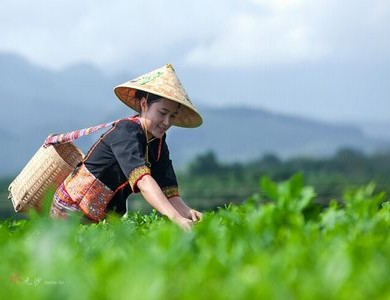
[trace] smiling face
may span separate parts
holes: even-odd
[[[149,138],[153,137],[158,138],[162,138],[166,131],[171,127],[173,119],[178,115],[179,104],[173,101],[163,98],[151,104],[147,104],[146,99],[142,97],[141,102],[141,110],[142,108],[141,116],[144,120],[143,121],[144,126],[146,126],[148,132]]]

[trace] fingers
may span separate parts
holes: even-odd
[[[199,212],[195,210],[191,209],[190,212],[190,216],[191,220],[195,222],[197,221],[201,221],[202,219],[202,213]]]
[[[194,222],[188,219],[183,219],[183,221],[179,224],[182,229],[187,232],[191,231],[193,223]]]
[[[192,209],[188,211],[188,217],[182,217],[174,221],[185,231],[190,231],[192,230],[192,226],[197,222],[201,221],[203,216],[204,215],[200,212]]]
[[[196,211],[197,215],[198,221],[201,221],[203,218],[203,214],[200,212]]]
[[[184,231],[191,231],[192,226],[194,222],[191,219],[180,216],[180,217],[173,218],[172,221],[173,221]]]
[[[190,210],[190,219],[195,222],[196,220],[197,222],[197,217],[195,211],[194,210]]]

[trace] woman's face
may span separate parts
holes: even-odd
[[[177,116],[178,112],[179,104],[170,100],[164,98],[158,101],[148,105],[144,97],[141,101],[142,112],[142,116],[145,120],[147,128],[149,134],[157,138],[162,138],[166,131],[171,127],[173,119]]]

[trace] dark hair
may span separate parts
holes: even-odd
[[[150,105],[154,103],[155,102],[157,102],[163,98],[164,97],[160,96],[154,94],[139,90],[136,90],[136,92],[135,97],[140,100],[144,97],[145,98],[147,99],[147,104]]]

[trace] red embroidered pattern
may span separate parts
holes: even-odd
[[[50,214],[52,218],[56,218],[65,219],[69,216],[70,213],[79,212],[80,210],[78,204],[74,203],[74,201],[72,200],[67,192],[64,187],[64,183],[62,183],[58,188],[53,198],[53,202],[50,210]]]
[[[96,221],[100,220],[104,217],[106,208],[108,204],[114,195],[114,192],[92,174],[87,169],[83,164],[74,176],[70,176],[64,181],[64,185],[69,195],[75,202],[79,204],[80,209],[91,219]]]
[[[176,186],[168,186],[170,187],[166,187],[162,188],[162,190],[164,194],[167,198],[170,198],[176,196],[180,196],[178,187]]]

